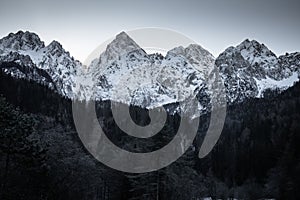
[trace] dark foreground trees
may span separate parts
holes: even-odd
[[[35,120],[34,118],[21,112],[21,111],[5,101],[4,97],[0,96],[0,177],[0,199],[24,199],[37,196],[41,197],[45,188],[44,179],[47,171],[46,158],[46,150],[42,147],[39,136],[34,128]]]
[[[300,178],[300,83],[281,94],[269,95],[268,99],[250,99],[242,103],[228,107],[225,125],[221,137],[211,153],[203,159],[198,159],[197,154],[207,126],[209,121],[209,117],[200,120],[199,133],[193,146],[178,160],[166,168],[154,172],[136,175],[122,173],[107,167],[96,160],[86,151],[78,137],[73,123],[70,102],[52,91],[40,85],[22,80],[16,80],[2,75],[0,79],[0,91],[6,98],[0,97],[0,199],[8,200],[13,199],[99,199],[103,200],[110,199],[163,199],[198,199],[204,197],[254,199],[265,198],[288,199],[299,199]],[[162,133],[149,141],[143,141],[133,140],[120,131],[114,122],[109,109],[110,102],[100,102],[96,108],[100,110],[98,117],[103,129],[111,140],[124,149],[136,151],[146,151],[167,144],[175,134],[168,134],[176,131],[180,118],[171,116]],[[138,123],[146,123],[148,119],[147,112],[134,106],[131,113]]]

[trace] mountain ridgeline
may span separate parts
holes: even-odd
[[[227,102],[231,103],[240,102],[247,98],[262,98],[266,90],[285,90],[299,80],[300,53],[287,54],[278,57],[263,44],[253,41],[246,40],[236,47],[229,47],[215,59],[213,55],[199,45],[191,44],[187,47],[176,47],[167,52],[166,57],[159,54],[148,54],[124,32],[119,33],[101,55],[93,60],[89,66],[85,67],[71,56],[56,40],[45,46],[36,34],[20,31],[14,34],[12,33],[0,40],[0,62],[2,71],[16,78],[23,78],[34,81],[47,86],[67,98],[83,100],[111,100],[131,105],[139,106],[145,108],[153,108],[172,103],[182,102],[186,99],[195,97],[200,94],[211,96],[210,92],[207,88],[208,82],[213,75],[217,72],[225,86]],[[208,105],[199,105],[199,110],[205,110]]]
[[[300,67],[300,53],[287,54],[278,57],[263,44],[254,41],[246,40],[236,47],[229,47],[216,58],[200,46],[193,43],[187,47],[176,47],[163,56],[159,54],[148,54],[125,33],[121,33],[108,45],[106,50],[85,69],[80,62],[75,60],[56,40],[46,46],[35,33],[18,31],[0,39],[0,128],[0,199],[163,199],[200,199],[206,197],[217,199],[237,198],[246,199],[274,198],[279,199],[299,199],[300,175],[300,124],[300,85],[299,81]],[[92,157],[84,147],[77,134],[72,116],[72,100],[86,101],[95,100],[98,120],[108,138],[119,147],[134,152],[150,152],[158,149],[169,143],[176,133],[180,124],[180,112],[186,112],[190,109],[179,105],[187,98],[197,98],[199,102],[195,112],[200,116],[199,128],[193,144],[182,157],[167,167],[154,172],[139,174],[122,173],[107,167]],[[210,122],[211,94],[208,88],[207,81],[216,70],[225,88],[227,110],[225,123],[221,136],[213,150],[205,158],[199,159],[198,154]],[[168,111],[165,126],[157,135],[147,139],[135,138],[124,133],[117,125],[112,115],[111,101],[124,106],[130,106],[130,115],[135,122],[142,126],[151,122],[148,113],[151,109],[162,106]]]

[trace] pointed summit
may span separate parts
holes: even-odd
[[[23,32],[24,31],[19,31],[16,33],[11,33],[7,36],[1,39],[0,42],[0,46],[8,50],[25,50],[23,51],[30,50],[38,50],[44,47],[44,42],[41,41],[38,35],[32,32],[27,32],[29,31]]]
[[[131,52],[137,52],[142,55],[145,56],[147,55],[145,51],[131,38],[123,31],[124,32],[119,33],[113,41],[109,44],[107,46],[106,50],[100,55],[99,64],[103,65],[111,61],[113,61],[119,58],[120,56],[125,55]]]
[[[275,79],[278,79],[277,74],[273,71],[279,70],[280,66],[279,65],[277,56],[263,44],[255,40],[246,39],[235,47],[229,47],[222,53],[219,56],[216,60],[217,65],[219,66],[221,71],[230,69],[234,71],[234,68],[245,69],[251,70],[250,74],[252,74],[260,79],[265,77],[266,75]]]
[[[62,46],[58,41],[54,40],[46,47],[51,55],[54,55],[61,56],[61,55],[66,53],[69,57],[69,52],[66,52]]]
[[[50,48],[58,48],[62,49],[62,46],[58,41],[54,40],[47,46]]]
[[[240,44],[235,48],[239,49],[237,50],[244,51],[242,50],[250,52],[256,55],[259,54],[266,54],[266,56],[271,56],[275,57],[277,56],[262,43],[257,42],[259,41],[246,39]]]
[[[116,37],[107,47],[105,52],[110,53],[118,53],[119,55],[123,53],[128,53],[135,50],[141,49],[141,47],[131,38],[123,31],[124,32],[119,33]]]
[[[131,41],[129,40],[133,41],[128,34],[124,31],[120,32],[117,36],[116,34],[116,40],[126,40]]]
[[[274,67],[278,65],[278,61],[277,56],[262,43],[257,42],[259,41],[246,39],[240,44],[236,47],[236,51],[237,50],[241,53],[242,57],[246,60],[253,66],[257,66],[259,65],[265,67],[263,68],[268,68],[272,66]]]
[[[198,71],[202,72],[205,76],[208,75],[214,66],[215,57],[208,51],[204,49],[204,48],[197,44],[190,44],[189,46],[185,48],[181,46],[175,48],[167,52],[166,58],[170,58],[176,56],[182,56],[186,58]]]

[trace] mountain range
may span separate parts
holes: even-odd
[[[132,39],[124,32],[119,33],[107,47],[105,51],[88,66],[83,66],[83,64],[72,57],[69,52],[65,50],[59,42],[53,40],[47,47],[36,33],[19,31],[0,39],[0,65],[3,72],[17,78],[21,78],[34,81],[47,86],[67,98],[83,100],[111,100],[147,108],[151,108],[173,103],[184,102],[187,98],[208,97],[208,103],[199,101],[198,110],[205,111],[211,100],[207,82],[217,70],[225,87],[227,103],[240,102],[247,98],[262,98],[268,90],[282,91],[290,87],[299,80],[300,70],[300,52],[277,56],[263,44],[256,41],[247,39],[235,47],[229,47],[216,58],[209,52],[197,44],[191,44],[186,47],[175,47],[167,52],[165,56],[157,53],[153,54],[148,54]]]
[[[201,46],[194,44],[184,47],[174,47],[164,56],[160,54],[148,54],[124,32],[120,33],[88,67],[73,58],[56,40],[47,45],[34,33],[18,31],[0,39],[0,195],[0,199],[115,199],[119,200],[158,199],[299,199],[300,173],[300,124],[300,88],[299,77],[300,53],[293,53],[277,56],[263,44],[253,40],[246,40],[235,47],[229,47],[216,58]],[[75,126],[71,100],[80,100],[88,106],[91,99],[99,100],[95,105],[98,121],[106,136],[117,146],[125,150],[137,153],[154,151],[163,147],[173,140],[183,119],[177,111],[188,108],[179,105],[190,97],[199,99],[198,111],[204,112],[200,117],[197,134],[190,148],[177,160],[168,166],[157,171],[139,174],[123,173],[110,168],[95,159],[84,147]],[[168,112],[165,125],[158,134],[149,138],[132,137],[120,128],[113,115],[110,100],[132,105],[129,110],[132,120],[141,126],[150,123],[149,112],[152,108],[163,105]],[[213,100],[210,86],[211,80],[218,80],[224,85],[227,104],[225,121],[220,138],[210,153],[205,158],[198,158],[199,151],[207,134],[211,119],[210,106]],[[89,125],[89,117],[82,116],[83,122]]]

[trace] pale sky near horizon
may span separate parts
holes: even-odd
[[[47,45],[53,40],[59,41],[76,59],[82,61],[100,44],[120,32],[145,27],[155,27],[171,29],[180,32],[195,41],[217,57],[227,47],[237,45],[246,38],[258,40],[267,46],[278,55],[288,52],[300,51],[300,1],[294,0],[281,1],[277,0],[213,0],[207,1],[185,0],[149,1],[135,0],[121,1],[111,0],[105,1],[89,0],[83,1],[55,0],[51,1],[43,0],[0,0],[0,38],[11,32],[16,32],[20,30],[36,32]]]

